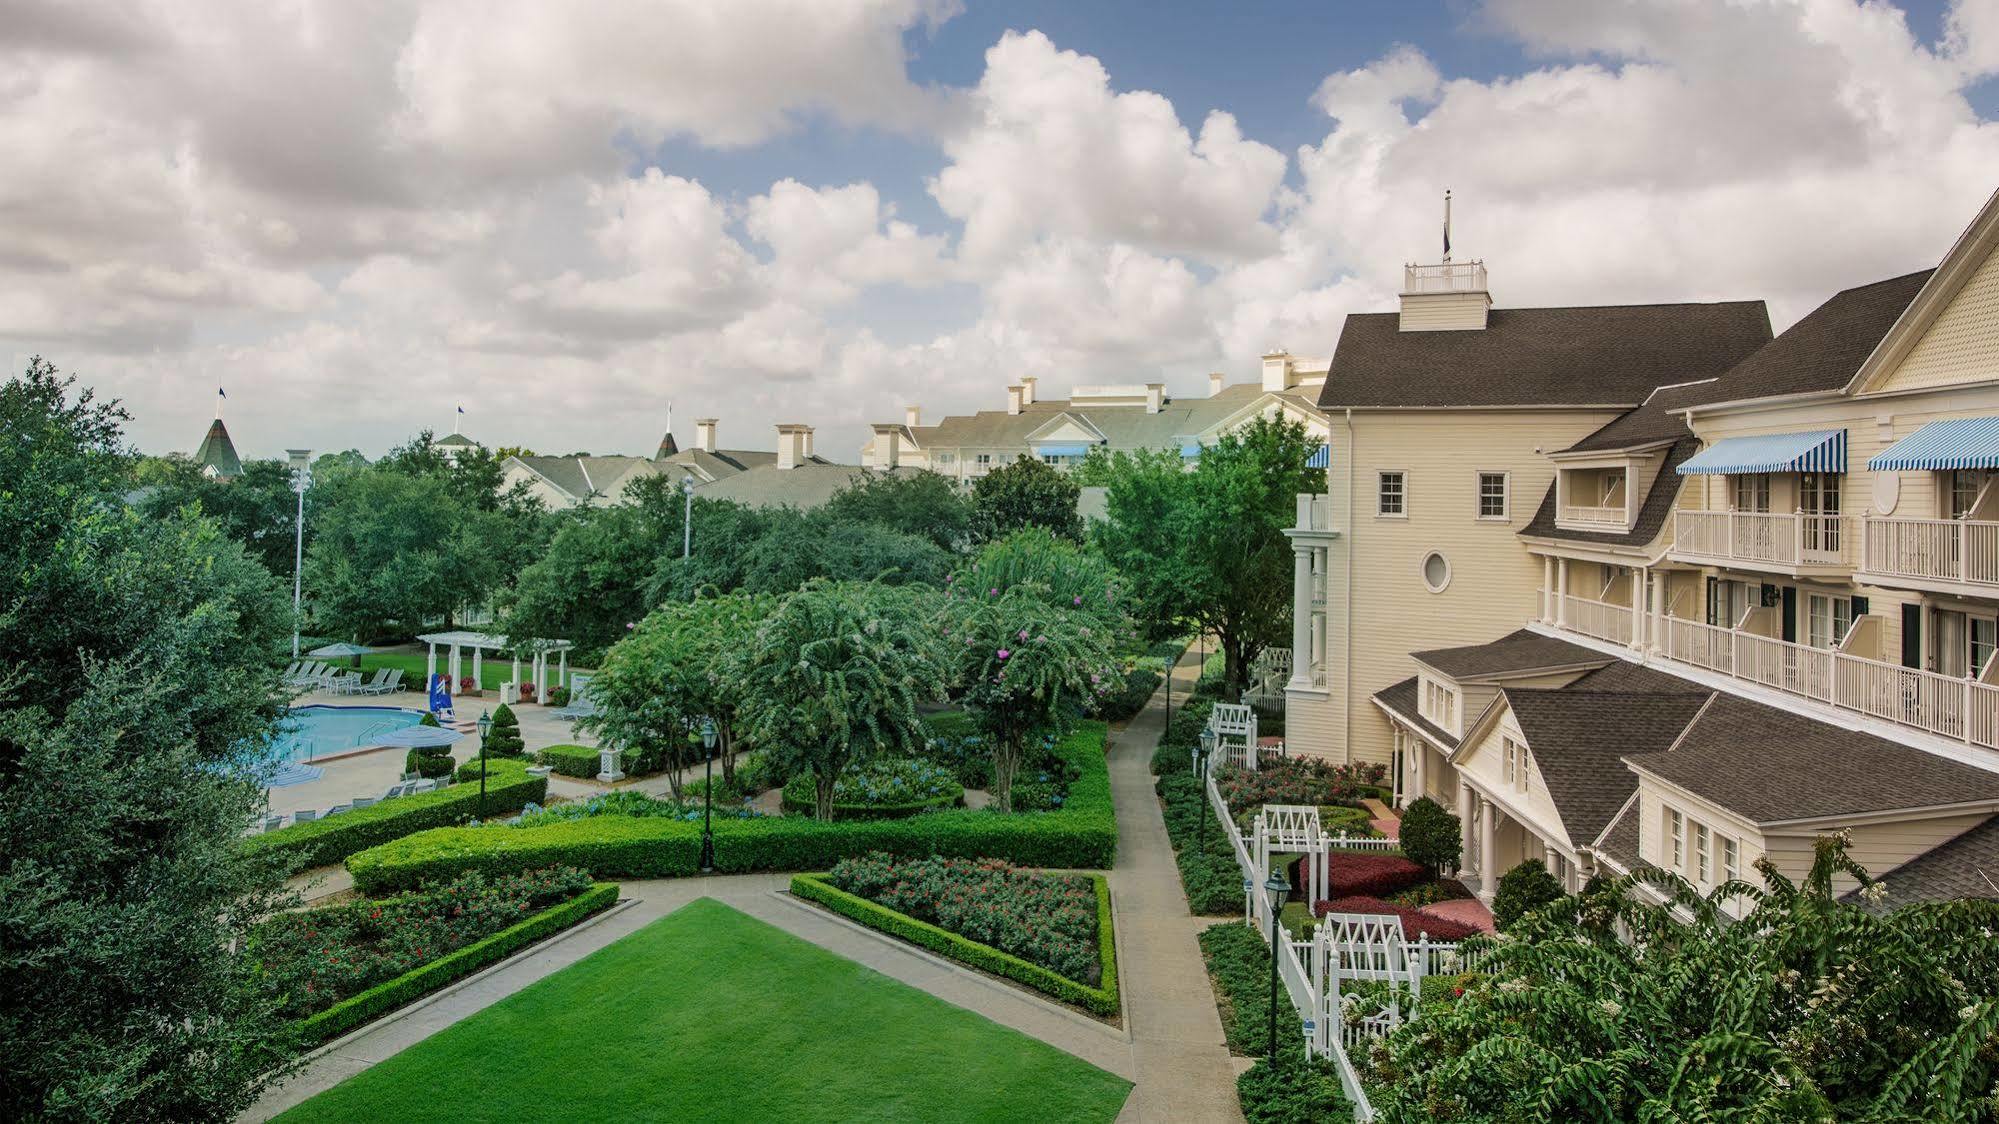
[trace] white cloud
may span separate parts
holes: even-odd
[[[947,243],[942,235],[923,235],[912,224],[894,219],[894,208],[883,203],[875,186],[864,182],[816,190],[789,178],[772,185],[768,193],[749,200],[745,226],[751,236],[772,249],[783,290],[827,303],[849,300],[861,286],[891,282],[922,285],[948,276]]]

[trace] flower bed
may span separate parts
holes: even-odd
[[[246,837],[243,846],[253,854],[276,855],[288,868],[298,870],[333,863],[361,851],[426,830],[460,823],[478,814],[480,795],[477,784],[400,797],[331,817]],[[524,765],[516,760],[496,758],[490,760],[485,805],[487,812],[509,812],[546,800],[547,778],[528,775]]]
[[[1349,896],[1315,903],[1313,912],[1318,918],[1334,912],[1394,915],[1400,919],[1405,938],[1413,939],[1426,934],[1431,940],[1456,941],[1482,935],[1481,930],[1462,923],[1420,912],[1416,909],[1403,907],[1373,896]]]
[[[905,758],[890,758],[870,762],[843,775],[835,785],[833,810],[834,820],[898,818],[964,804],[964,789],[947,766],[935,762]],[[782,803],[786,812],[811,813],[817,808],[814,780],[810,773],[800,773],[783,786]]]
[[[532,804],[514,818],[491,825],[521,828],[531,828],[604,816],[674,819],[689,822],[703,820],[704,807],[700,801],[678,801],[656,798],[637,791],[617,791],[543,808]],[[716,819],[756,819],[764,814],[756,809],[740,804],[717,803],[711,811]]]
[[[1378,764],[1334,764],[1308,757],[1267,758],[1255,772],[1226,766],[1215,771],[1217,788],[1229,808],[1239,816],[1267,804],[1356,806],[1363,797],[1387,798],[1380,785],[1386,774],[1385,767]]]
[[[1266,1055],[1268,1042],[1267,1027],[1271,1006],[1269,986],[1271,963],[1269,939],[1239,921],[1211,926],[1200,933],[1198,939],[1216,995],[1227,1044],[1233,1053],[1256,1058]],[[1278,1011],[1289,1030],[1296,1031],[1293,1012],[1286,998]]]
[[[964,808],[902,819],[824,823],[795,816],[715,822],[717,869],[723,872],[826,870],[842,859],[879,851],[897,854],[1000,858],[1033,867],[1109,868],[1115,848],[1116,826],[1104,753],[1104,724],[1086,721],[1057,745],[1057,753],[1079,772],[1060,811],[995,815]],[[458,827],[424,832],[351,856],[347,865],[359,888],[369,893],[405,888],[479,869],[491,874],[556,865],[574,865],[599,877],[674,877],[697,873],[702,825],[671,819],[602,815],[575,821],[507,831]]]
[[[594,887],[587,875],[573,869],[554,868],[489,880],[475,873],[434,889],[276,916],[259,927],[250,949],[259,967],[259,988],[287,1014],[301,1019],[301,1032],[308,1041],[322,1040],[447,983],[610,904],[617,894],[614,886]]]
[[[1100,875],[1051,875],[1023,870],[997,860],[903,859],[876,854],[838,864],[828,875],[795,875],[791,891],[861,923],[979,969],[1011,979],[1102,1016],[1115,1016],[1119,1010],[1113,919],[1107,881]]]

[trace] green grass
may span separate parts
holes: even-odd
[[[425,683],[428,665],[425,651],[389,651],[373,653],[360,657],[359,668],[367,675],[379,669],[400,669],[404,672],[403,687],[408,690],[422,692]],[[479,677],[481,689],[497,689],[511,677],[511,661],[503,655],[483,660]],[[449,674],[448,652],[440,650],[437,668],[440,674]],[[472,675],[472,661],[468,650],[463,654],[461,673],[468,676]],[[326,661],[343,670],[353,667],[351,659]],[[591,674],[588,669],[572,666],[570,673]],[[527,677],[530,665],[523,659],[522,674]],[[555,680],[555,665],[551,662],[550,672],[551,682]]]
[[[1055,1048],[909,987],[706,898],[701,899],[348,1080],[281,1116],[282,1121],[750,1120],[1113,1121],[1131,1084]]]

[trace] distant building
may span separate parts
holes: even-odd
[[[216,414],[205,436],[197,448],[193,459],[204,475],[217,480],[231,480],[243,474],[243,466],[222,418],[223,395],[218,391]]]
[[[653,456],[509,456],[502,466],[504,487],[522,482],[550,509],[566,509],[590,502],[621,503],[633,482],[663,473],[693,479],[697,487],[706,488],[742,475],[777,469],[780,452],[718,448],[717,437],[718,418],[696,419],[696,438],[690,447],[681,449],[669,428]],[[779,443],[798,442],[787,447],[802,448],[788,467],[835,467],[812,454],[810,426],[778,426]],[[806,479],[786,477],[786,485],[751,484],[740,493],[717,498],[779,497]],[[800,504],[813,507],[824,498]]]

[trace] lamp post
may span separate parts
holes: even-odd
[[[1273,1073],[1281,1069],[1277,1039],[1277,1009],[1279,981],[1278,962],[1278,943],[1280,928],[1279,911],[1292,888],[1282,870],[1273,870],[1264,885],[1270,908],[1271,945],[1270,1006],[1268,1029],[1268,1059]]]
[[[691,475],[683,475],[680,486],[684,499],[683,530],[683,561],[691,556],[691,500],[696,487]]]
[[[1212,725],[1203,728],[1197,739],[1197,744],[1194,753],[1195,776],[1200,783],[1200,824],[1198,833],[1199,853],[1206,855],[1205,838],[1208,805],[1207,782],[1209,762],[1219,737]]]
[[[713,761],[718,732],[711,716],[703,719],[700,735],[706,754],[706,783],[704,787],[704,827],[700,867],[702,873],[712,873],[714,869],[714,840],[712,829]]]
[[[292,657],[295,661],[300,656],[300,620],[302,596],[302,562],[303,506],[305,493],[310,485],[310,449],[287,449],[292,478],[291,485],[297,496],[297,513],[295,521],[294,623]]]
[[[480,770],[480,793],[478,805],[479,817],[483,820],[486,813],[487,769],[488,754],[486,740],[492,725],[490,713],[483,708],[477,723],[481,744],[479,750]]]

